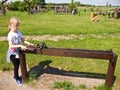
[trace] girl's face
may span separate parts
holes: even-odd
[[[19,22],[17,19],[12,19],[10,23],[10,27],[12,31],[16,32],[18,30]]]
[[[11,30],[15,32],[19,29],[18,28],[19,24],[17,23],[13,23],[11,26]]]

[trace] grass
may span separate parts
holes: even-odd
[[[65,81],[63,82],[55,82],[53,88],[60,90],[74,90],[74,85],[70,82]]]
[[[112,90],[112,88],[110,86],[109,88],[104,85],[99,85],[98,87],[94,87],[95,90]]]
[[[114,84],[113,87],[114,88],[118,87],[120,84],[120,62],[119,58],[120,54],[120,40],[119,42],[120,36],[119,38],[120,31],[120,27],[119,20],[109,18],[105,21],[103,16],[99,16],[100,20],[100,22],[94,23],[96,22],[91,22],[89,18],[90,14],[90,12],[81,12],[81,16],[73,16],[69,14],[67,15],[64,14],[60,15],[53,14],[52,12],[43,13],[39,14],[32,15],[28,15],[27,12],[12,12],[8,11],[6,15],[7,16],[0,16],[0,36],[6,36],[7,34],[7,27],[8,21],[11,16],[17,16],[20,20],[20,30],[23,34],[24,35],[36,35],[36,36],[49,34],[52,35],[68,35],[72,34],[79,35],[83,35],[81,36],[83,37],[70,40],[61,40],[57,42],[46,40],[45,43],[50,47],[72,48],[88,49],[101,50],[107,50],[112,49],[114,53],[118,54],[118,59],[116,68],[115,73],[116,79]],[[49,60],[53,61],[49,65],[54,68],[58,68],[63,69],[68,71],[79,72],[91,72],[95,73],[106,74],[107,72],[108,61],[100,60],[87,59],[79,58],[59,57],[57,56],[44,56],[39,55],[27,54],[26,56],[28,69],[29,68],[38,65],[40,62]],[[6,54],[7,48],[8,46],[7,41],[0,41],[0,68],[2,71],[14,69],[13,68],[12,64],[6,63],[5,58],[6,60]],[[36,44],[40,42],[41,41],[29,41]]]
[[[21,21],[20,25],[20,29],[24,35],[42,35],[46,34],[57,35],[65,34],[63,35],[74,34],[78,34],[76,35],[83,34],[112,34],[114,33],[119,34],[120,30],[119,24],[119,20],[107,19],[109,20],[105,21],[103,16],[100,16],[100,22],[96,23],[91,22],[90,19],[90,12],[85,12],[87,13],[81,12],[81,16],[75,16],[75,17],[69,14],[67,15],[58,15],[51,13],[42,14],[28,15],[27,12],[7,12],[6,16],[0,16],[0,32],[0,36],[6,36],[7,32],[7,27],[8,21],[11,16],[17,16],[20,20]],[[3,23],[4,21],[4,25]]]

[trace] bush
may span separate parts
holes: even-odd
[[[17,11],[19,10],[20,11],[26,11],[27,10],[27,6],[24,2],[18,1],[14,1],[16,2],[11,2],[8,6],[9,11],[10,10]]]
[[[63,82],[55,82],[54,84],[54,88],[65,90],[74,90],[74,86],[71,82],[67,82],[65,81]]]

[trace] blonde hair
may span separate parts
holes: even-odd
[[[9,21],[8,28],[8,32],[11,31],[11,25],[19,25],[19,19],[16,17],[11,17]]]

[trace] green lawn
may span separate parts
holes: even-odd
[[[42,13],[40,14],[28,15],[27,12],[8,12],[7,11],[6,16],[0,16],[0,36],[6,36],[7,34],[7,27],[8,21],[11,16],[17,16],[20,20],[20,31],[25,35],[36,35],[36,36],[49,34],[50,35],[71,35],[69,34],[81,35],[83,36],[81,40],[80,38],[69,40],[61,40],[56,42],[47,40],[45,41],[48,46],[51,47],[71,48],[89,49],[100,50],[107,50],[112,49],[114,53],[118,54],[118,59],[116,68],[115,73],[116,79],[113,88],[119,87],[120,83],[120,62],[119,58],[120,54],[120,27],[119,20],[108,18],[107,18],[106,22],[103,16],[99,16],[100,21],[95,23],[90,21],[90,12],[81,12],[81,16],[75,15],[77,16],[73,16],[69,14],[67,15],[63,14],[59,15],[53,14],[53,12],[49,12],[44,14]],[[85,72],[98,73],[102,74],[106,74],[107,71],[108,61],[98,60],[86,59],[78,58],[74,58],[51,56],[45,56],[33,55],[29,54],[26,56],[27,60],[27,64],[29,68],[36,65],[42,61],[51,60],[52,62],[50,65],[51,67],[58,68],[70,71]],[[0,44],[0,69],[4,70],[8,70],[13,68],[12,65],[5,62],[7,48],[8,46],[7,41],[1,41]],[[36,44],[42,41],[30,41]]]
[[[69,14],[70,15],[59,15],[53,14],[53,12],[46,13],[44,14],[40,14],[28,15],[27,12],[7,12],[6,16],[0,16],[0,32],[0,36],[5,36],[7,33],[7,27],[8,21],[11,16],[17,16],[20,20],[20,29],[24,35],[40,35],[47,34],[58,35],[65,34],[63,35],[72,34],[119,34],[120,30],[120,27],[119,20],[107,19],[107,21],[106,22],[103,16],[99,16],[100,20],[100,22],[96,23],[90,21],[90,12],[81,12],[81,14],[79,17],[78,15],[76,16],[75,17]]]

